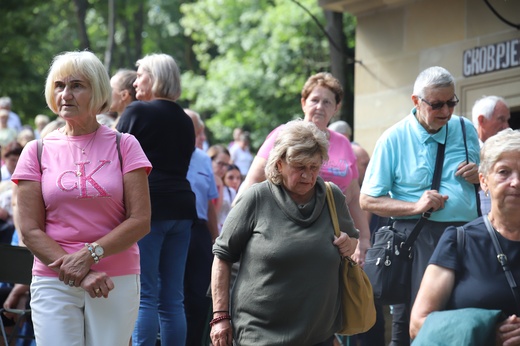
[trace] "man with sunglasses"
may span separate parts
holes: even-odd
[[[430,257],[441,235],[448,226],[460,226],[478,217],[476,196],[474,186],[478,181],[479,147],[477,134],[470,121],[464,118],[466,140],[464,141],[460,116],[453,115],[454,107],[460,102],[455,93],[454,78],[446,69],[436,66],[422,71],[417,77],[411,98],[414,107],[409,115],[384,132],[377,142],[372,158],[369,163],[361,190],[360,204],[363,209],[384,217],[390,217],[394,222],[394,227],[409,234],[423,213],[432,210],[431,215],[422,228],[413,246],[413,260],[411,278],[411,298],[408,304],[393,305],[392,346],[410,345],[409,332],[409,313]],[[445,144],[445,153],[439,191],[431,188],[439,142]],[[466,159],[466,146],[469,161]]]

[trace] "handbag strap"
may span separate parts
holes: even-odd
[[[336,208],[332,189],[329,182],[325,182],[326,188],[326,193],[327,201],[334,229],[334,232],[337,237],[341,236],[340,235],[340,231]]]
[[[465,123],[463,117],[459,117],[462,129],[463,139],[465,149],[466,163],[469,163],[469,158],[467,142],[466,137],[466,132]],[[482,216],[481,209],[480,199],[479,190],[479,184],[473,184],[474,186],[476,197],[477,211],[478,217]]]
[[[457,253],[458,261],[460,262],[462,261],[464,256],[465,238],[465,230],[463,226],[459,226],[458,228],[457,226]]]
[[[327,202],[333,225],[334,231],[335,236],[339,237],[341,235],[337,214],[337,210],[335,204],[333,192],[329,182],[325,182],[326,188],[326,192]],[[358,264],[350,257],[348,255],[347,257],[343,257],[347,262],[350,266],[354,266]]]
[[[509,285],[515,298],[517,310],[518,315],[520,305],[520,296],[518,292],[518,288],[515,280],[513,276],[510,268],[508,264],[508,260],[502,249],[497,236],[494,229],[491,224],[487,215],[484,215],[483,218],[488,232],[492,240],[495,250],[497,254],[497,260],[501,265],[504,272]]]
[[[444,160],[445,148],[447,140],[448,134],[448,124],[446,124],[446,137],[444,143],[438,143],[437,155],[431,189],[434,190],[439,190],[442,171]],[[431,215],[433,211],[433,208],[422,214],[420,218],[415,225],[412,231],[405,242],[400,246],[405,249],[410,249],[417,238],[421,230],[425,223]]]

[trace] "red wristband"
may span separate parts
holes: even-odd
[[[217,323],[223,320],[231,320],[231,316],[228,314],[220,316],[212,319],[209,323],[210,326],[212,326]]]

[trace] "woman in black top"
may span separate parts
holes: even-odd
[[[131,103],[124,111],[117,126],[117,131],[131,133],[136,137],[154,168],[149,177],[149,181],[152,210],[151,232],[138,243],[141,253],[141,300],[138,318],[132,338],[134,346],[141,345],[155,345],[160,323],[161,340],[163,345],[184,345],[186,336],[186,321],[183,303],[184,298],[183,287],[184,272],[192,222],[196,217],[195,196],[186,177],[192,152],[195,147],[195,139],[193,123],[176,101],[180,95],[181,91],[179,70],[173,58],[165,54],[151,54],[137,61],[137,78],[134,84],[138,101]]]
[[[478,218],[464,226],[463,242],[459,251],[457,231],[454,227],[447,228],[440,239],[427,268],[411,313],[410,336],[415,339],[429,314],[434,311],[474,308],[501,310],[508,316],[496,329],[496,345],[505,345],[509,346],[520,345],[520,322],[519,303],[512,290],[498,257],[491,236],[494,233],[503,252],[506,256],[509,268],[516,283],[520,283],[520,185],[520,130],[506,129],[487,139],[480,153],[479,179],[482,191],[491,198],[491,209],[489,213]]]

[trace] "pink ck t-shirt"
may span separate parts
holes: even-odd
[[[344,136],[332,130],[328,130],[330,134],[328,156],[329,154],[329,160],[324,163],[320,171],[320,175],[324,181],[329,181],[334,183],[340,187],[343,192],[345,192],[351,181],[359,176],[356,163],[356,158],[351,146],[350,141]],[[270,152],[274,145],[278,133],[284,126],[283,124],[272,131],[268,136],[263,144],[258,151],[257,155],[267,160]]]
[[[151,165],[137,140],[132,135],[122,134],[120,144],[122,159],[122,168],[119,161],[116,143],[116,132],[102,125],[95,135],[75,136],[67,137],[57,129],[45,137],[41,157],[41,174],[37,156],[37,140],[27,144],[22,153],[11,179],[16,183],[21,180],[40,181],[46,214],[45,232],[61,246],[67,253],[73,253],[84,247],[86,243],[94,242],[108,233],[125,220],[125,210],[123,198],[123,174],[144,167],[148,174],[151,170]],[[140,273],[139,247],[135,243],[127,250],[101,259],[99,263],[92,266],[93,270],[104,272],[111,276],[127,275]],[[33,275],[55,277],[59,275],[35,257],[33,268]],[[84,155],[78,147],[82,148],[86,146]]]

